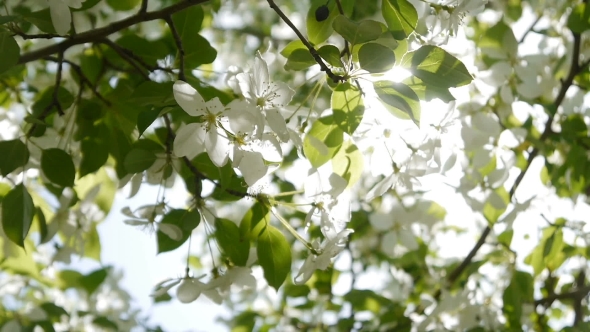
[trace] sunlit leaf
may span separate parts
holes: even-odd
[[[282,233],[277,229],[272,226],[267,225],[258,238],[257,247],[258,260],[264,272],[264,277],[270,286],[278,290],[285,280],[291,268],[291,247]]]

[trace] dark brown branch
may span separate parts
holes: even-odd
[[[586,285],[586,286],[569,291],[569,292],[551,295],[541,299],[535,300],[534,303],[536,306],[539,305],[548,306],[552,304],[556,300],[560,300],[571,299],[575,300],[578,299],[582,299],[587,296],[590,292],[590,285]]]
[[[302,42],[308,49],[310,53],[315,60],[320,66],[321,70],[325,72],[335,83],[346,81],[346,78],[342,76],[334,74],[330,69],[324,62],[320,56],[317,51],[295,26],[290,20],[275,3],[273,0],[267,0],[270,6],[279,16],[296,34]]]
[[[181,38],[179,34],[171,17],[170,16],[165,18],[166,21],[169,26],[177,48],[179,56],[179,70],[178,79],[186,82],[184,61],[185,59],[185,52],[183,47]]]
[[[19,36],[25,40],[36,39],[50,39],[63,36],[56,34],[26,34],[22,32],[18,31],[12,31],[15,35]]]
[[[148,0],[142,0],[141,6],[139,12],[139,14],[143,14],[146,13],[148,4]]]
[[[143,22],[166,18],[175,13],[190,7],[201,4],[208,0],[184,0],[156,11],[150,12],[140,12],[123,20],[115,22],[105,27],[88,31],[74,35],[67,39],[59,43],[34,51],[21,55],[19,62],[21,64],[37,60],[60,52],[64,52],[69,48],[76,45],[87,43],[96,42],[112,34],[137,24]]]

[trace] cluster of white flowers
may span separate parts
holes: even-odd
[[[231,286],[239,290],[256,289],[256,280],[252,273],[250,266],[255,262],[257,258],[255,250],[251,250],[245,267],[235,266],[227,269],[224,274],[219,274],[218,269],[212,278],[207,283],[200,281],[206,276],[194,277],[189,276],[189,270],[187,269],[184,277],[175,279],[167,279],[157,284],[154,291],[150,296],[157,297],[164,295],[172,288],[178,285],[176,292],[178,300],[183,303],[190,303],[196,300],[203,294],[212,301],[217,304],[221,304],[224,298],[229,297]]]
[[[465,17],[474,16],[483,10],[487,0],[436,0],[429,3],[428,13],[424,20],[429,30],[429,34],[427,37],[429,41],[435,44],[446,44],[450,36],[456,36],[460,25],[462,24]]]
[[[289,140],[289,133],[285,120],[279,110],[290,101],[294,92],[283,83],[275,83],[270,81],[267,64],[258,53],[252,72],[241,72],[234,76],[246,101],[236,100],[225,106],[216,97],[206,102],[198,91],[185,82],[178,81],[173,85],[174,96],[178,104],[191,116],[201,117],[202,122],[184,124],[179,128],[174,144],[175,156],[193,158],[205,150],[214,164],[220,167],[224,165],[231,159],[233,167],[239,169],[248,185],[252,186],[273,169],[268,166],[282,162],[282,151],[279,140],[285,142]]]

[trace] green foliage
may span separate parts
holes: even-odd
[[[332,159],[342,144],[343,140],[343,131],[337,123],[334,123],[334,116],[328,116],[319,119],[315,122],[310,130],[305,137],[303,146],[303,150],[307,158],[311,163],[313,167],[319,167]]]
[[[0,32],[0,73],[4,72],[18,63],[20,51],[18,44],[10,34],[5,32]]]
[[[24,241],[27,236],[33,220],[33,216],[35,212],[35,207],[32,199],[27,189],[23,184],[19,184],[10,190],[2,199],[2,225],[4,232],[10,241],[24,248]]]
[[[43,150],[41,158],[41,169],[43,170],[43,174],[53,183],[62,187],[70,187],[74,186],[74,183],[76,172],[74,164],[70,155],[63,150],[56,148]]]
[[[412,4],[406,0],[383,0],[382,5],[382,14],[390,31],[395,39],[400,40],[406,39],[414,30],[416,27],[418,19],[418,15],[416,10]]]
[[[266,225],[263,229],[257,240],[257,252],[259,261],[264,273],[264,277],[270,286],[278,290],[285,280],[291,269],[291,247],[282,233],[277,229],[270,225]]]
[[[339,128],[349,135],[353,134],[362,120],[365,109],[363,101],[362,92],[356,87],[349,83],[344,83],[338,85],[333,91],[331,99],[331,105],[333,112],[334,121],[336,122]]]
[[[19,140],[9,140],[5,141],[0,141],[0,155],[4,157],[0,159],[0,173],[2,176],[6,176],[15,170],[19,167],[24,167],[27,163],[29,159],[29,152],[25,144]]]
[[[248,259],[250,245],[250,241],[241,237],[240,235],[238,226],[232,221],[227,219],[219,218],[215,220],[216,233],[215,234],[217,241],[223,252],[233,263],[239,266],[246,266]]]
[[[167,213],[159,223],[175,225],[182,231],[182,236],[180,240],[174,240],[160,231],[157,232],[158,253],[168,252],[180,247],[183,243],[187,241],[191,234],[192,230],[196,228],[199,224],[201,219],[200,213],[195,209],[190,211],[182,209],[174,209]]]
[[[334,20],[332,25],[335,31],[341,35],[342,37],[353,45],[360,44],[375,40],[380,36],[382,32],[380,23],[372,20],[365,20],[357,23],[339,14]]]
[[[358,56],[360,67],[372,73],[378,73],[387,71],[391,69],[395,62],[395,55],[393,51],[389,48],[377,43],[368,43],[361,46],[358,52]]]
[[[402,83],[398,83],[387,81],[379,81],[374,83],[375,90],[380,100],[384,103],[383,105],[394,115],[403,119],[411,119],[418,127],[420,122],[420,106],[419,99],[415,92],[408,86]]]

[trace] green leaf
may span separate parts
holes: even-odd
[[[509,26],[501,19],[496,25],[486,30],[480,39],[478,45],[481,49],[482,54],[490,58],[497,59],[510,59],[517,56],[518,47],[518,43],[510,26]]]
[[[182,42],[183,48],[185,55],[185,65],[186,69],[192,69],[204,64],[212,63],[215,59],[217,55],[217,51],[213,48],[207,40],[199,34],[204,15],[203,10],[200,6],[194,6],[174,14],[172,18],[179,36]],[[176,62],[180,62],[178,54]]]
[[[60,306],[58,306],[53,303],[49,302],[45,302],[38,306],[49,316],[49,317],[53,322],[57,322],[61,321],[61,316],[66,315],[64,316],[69,316],[68,312]]]
[[[285,65],[285,70],[292,70],[297,71],[306,69],[315,64],[316,64],[316,61],[307,49],[295,49],[289,56]]]
[[[55,89],[53,85],[45,90],[43,92],[31,107],[33,117],[38,117],[42,114],[48,115],[57,111],[57,108],[54,104],[48,111],[47,108],[53,103],[54,99],[54,93]],[[57,100],[61,106],[62,110],[66,110],[71,106],[74,101],[74,97],[68,90],[61,86],[60,85],[57,95]]]
[[[101,246],[99,234],[97,230],[97,223],[92,223],[89,229],[82,235],[84,246],[83,257],[90,258],[100,262],[101,256]]]
[[[39,243],[41,244],[46,242],[49,240],[47,239],[46,238],[48,233],[47,222],[44,214],[41,208],[37,207],[35,210],[35,214],[38,225],[39,231],[40,239]]]
[[[301,49],[308,50],[301,40],[297,39],[290,42],[280,51],[280,53],[283,57],[288,58],[291,53],[297,49]]]
[[[357,23],[342,15],[338,15],[334,20],[332,25],[334,30],[353,45],[365,43],[379,38],[382,32],[381,25],[379,22],[371,20],[365,20]]]
[[[108,318],[104,316],[99,316],[95,318],[92,321],[93,324],[98,326],[102,329],[105,329],[113,331],[118,331],[120,330],[117,324]],[[119,1],[117,0],[111,0],[114,1]]]
[[[538,275],[546,268],[553,272],[562,265],[565,259],[564,249],[565,245],[563,238],[563,232],[561,227],[551,226],[543,229],[543,234],[541,239],[537,245],[529,255],[524,260],[525,263],[532,266],[534,271],[534,276]]]
[[[0,15],[0,25],[4,25],[4,24],[12,22],[19,18],[18,16],[12,15]]]
[[[75,168],[71,156],[63,150],[56,148],[50,148],[52,149],[43,150],[41,158],[41,168],[45,176],[52,182],[62,187],[71,187],[74,185],[75,175]]]
[[[106,267],[94,271],[90,273],[79,278],[78,281],[81,287],[86,290],[88,295],[92,295],[104,281],[106,278],[111,267]]]
[[[417,24],[418,16],[416,9],[408,0],[383,0],[382,7],[382,14],[390,31],[392,32],[394,38],[398,40],[406,39],[414,30]]]
[[[147,128],[156,120],[160,113],[160,109],[154,108],[153,109],[144,111],[138,114],[137,125],[140,137],[144,133]]]
[[[157,158],[154,152],[148,150],[140,149],[132,149],[126,156],[124,162],[125,170],[130,173],[137,173],[142,172],[146,170],[153,165]]]
[[[0,73],[7,71],[10,68],[16,65],[18,62],[20,54],[20,49],[17,43],[13,37],[7,32],[0,32]]]
[[[62,270],[57,272],[56,281],[55,279],[56,285],[59,289],[64,290],[71,288],[81,288],[80,279],[84,276],[80,272],[72,270]]]
[[[590,7],[583,2],[578,4],[571,12],[567,22],[567,26],[572,32],[580,34],[590,29]]]
[[[394,52],[390,49],[380,44],[376,43],[366,43],[360,47],[358,54],[359,63],[362,69],[366,70],[372,73],[379,73],[384,72],[390,70],[393,66],[395,62],[395,56]]]
[[[483,213],[484,216],[490,225],[494,225],[498,219],[505,211],[508,205],[509,201],[509,194],[503,186],[500,187],[492,191],[490,195],[484,204]]]
[[[126,34],[116,40],[116,44],[132,52],[134,56],[140,58],[149,66],[157,66],[157,60],[163,59],[169,54],[165,43],[160,40],[149,41],[134,34]],[[129,66],[129,63],[118,54],[114,53],[118,62],[125,66]],[[113,52],[109,47],[108,51],[109,57],[113,57]]]
[[[220,247],[223,252],[235,265],[242,266],[246,266],[248,259],[250,247],[250,241],[246,239],[241,238],[238,226],[233,221],[225,219],[219,218],[215,220],[215,228],[216,226],[215,236]]]
[[[2,204],[2,224],[4,232],[9,240],[21,247],[24,248],[24,241],[30,229],[35,211],[35,207],[31,197],[26,188],[23,184],[18,184],[9,192],[3,197]]]
[[[333,112],[333,117],[339,128],[350,135],[353,134],[362,120],[365,109],[361,92],[358,88],[347,82],[338,85],[332,93],[331,100],[331,105]]]
[[[322,43],[328,39],[332,35],[333,31],[332,24],[335,18],[339,15],[339,11],[337,7],[336,1],[330,1],[327,5],[329,12],[329,16],[325,20],[318,22],[315,15],[316,10],[321,6],[326,5],[326,0],[312,0],[311,5],[306,18],[306,24],[308,35],[308,39],[312,44],[317,45]],[[341,4],[345,15],[350,16],[351,13],[354,6],[354,0],[341,0]]]
[[[318,53],[326,62],[332,66],[337,67],[342,67],[344,66],[341,60],[340,51],[336,46],[332,45],[324,45],[318,49]]]
[[[303,148],[305,155],[312,165],[313,167],[317,168],[329,161],[336,153],[340,147],[343,141],[343,131],[335,122],[334,117],[331,115],[319,119],[313,123],[312,127],[304,139]]]
[[[412,89],[403,83],[397,83],[389,81],[379,81],[374,83],[374,87],[379,99],[383,102],[385,107],[395,116],[402,118],[411,119],[419,128],[420,122],[420,102],[418,97]],[[396,111],[400,109],[403,113]]]
[[[0,159],[0,173],[2,176],[6,176],[18,168],[26,165],[29,159],[29,152],[26,145],[22,141],[18,140],[9,140],[7,141],[0,141],[0,156],[3,156]]]
[[[107,4],[113,9],[117,11],[128,11],[133,9],[137,6],[138,6],[141,1],[142,0],[106,0]]]
[[[47,8],[45,9],[25,14],[23,17],[25,20],[33,24],[43,32],[48,33],[56,33],[56,31],[51,20],[50,10],[51,9]]]
[[[521,318],[523,313],[522,306],[526,303],[533,303],[534,281],[532,276],[528,273],[516,270],[512,276],[509,286],[505,290],[503,294],[503,312],[507,320],[507,327],[519,330],[521,329]]]
[[[200,215],[197,209],[189,211],[182,209],[175,209],[166,214],[162,219],[160,223],[171,224],[177,226],[182,230],[182,238],[178,241],[171,239],[170,237],[159,231],[157,232],[158,254],[161,253],[171,251],[178,248],[188,239],[191,234],[193,229],[197,227],[200,222]]]
[[[103,0],[85,0],[80,8],[70,8],[71,11],[84,11],[93,7]]]
[[[348,183],[347,188],[351,187],[359,180],[361,175],[362,175],[364,159],[362,154],[351,140],[347,140],[342,146],[333,158],[332,161],[332,168],[334,173],[339,175],[345,179]]]
[[[240,236],[240,242],[246,239],[251,240],[257,239],[260,233],[269,222],[270,218],[270,211],[268,207],[264,204],[260,202],[256,202],[246,213],[242,219],[239,226]]]
[[[402,82],[410,87],[416,94],[420,100],[430,101],[435,98],[437,98],[447,103],[455,100],[454,96],[449,92],[448,88],[438,87],[424,82],[415,76],[411,76]]]
[[[88,174],[95,172],[107,162],[108,156],[108,146],[106,142],[99,138],[86,137],[81,143],[81,149],[82,157],[79,169],[80,175],[78,176],[82,177]]]
[[[278,291],[279,287],[282,285],[291,269],[291,264],[292,260],[291,255],[291,249],[290,245],[283,234],[277,229],[272,226],[267,225],[258,239],[257,248],[258,260],[264,272],[264,276],[269,285]]]
[[[130,96],[129,101],[144,106],[153,106],[157,107],[173,105],[176,104],[174,99],[172,86],[174,82],[165,82],[161,83],[150,81],[146,81],[137,87]]]
[[[402,66],[408,68],[412,73],[426,84],[442,88],[457,87],[469,84],[473,79],[462,62],[438,46],[426,45],[415,51],[407,53],[403,60]]]

